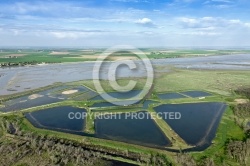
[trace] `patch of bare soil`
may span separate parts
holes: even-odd
[[[51,55],[66,55],[70,53],[68,52],[58,52],[54,51],[49,54]]]
[[[69,90],[67,91],[63,91],[62,94],[66,95],[73,94],[78,92],[78,90]]]
[[[43,95],[35,94],[31,95],[27,98],[31,100],[36,99],[42,97],[43,97]]]
[[[235,99],[234,101],[239,104],[244,104],[250,101],[247,99]]]

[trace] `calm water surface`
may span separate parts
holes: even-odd
[[[159,128],[152,119],[150,119],[146,118],[146,114],[149,114],[146,112],[139,112],[144,115],[145,115],[145,118],[135,119],[136,118],[127,117],[125,113],[121,114],[119,118],[111,118],[112,115],[107,115],[111,117],[110,118],[110,119],[102,117],[96,119],[95,122],[95,128],[97,137],[114,140],[131,143],[142,145],[156,146],[165,147],[163,146],[167,146],[171,143],[170,142],[164,135]]]
[[[78,113],[78,112],[82,114],[82,113],[86,112],[86,110],[81,108],[77,108],[68,106],[64,106],[62,107],[58,107],[50,108],[30,113],[26,113],[25,116],[32,122],[41,127],[51,129],[57,129],[63,131],[68,131],[83,132],[83,131],[85,127],[85,119],[81,118],[82,119],[75,119],[77,118],[71,119],[68,117],[69,113]]]
[[[170,119],[163,117],[163,118],[177,134],[179,134],[181,138],[183,138],[188,144],[200,146],[207,143],[211,143],[211,142],[215,136],[218,125],[220,121],[222,115],[226,107],[225,103],[208,102],[210,103],[197,103],[175,104],[166,104],[158,106],[154,108],[156,112],[177,112],[181,113],[181,119]]]

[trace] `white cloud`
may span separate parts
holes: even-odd
[[[250,28],[250,23],[244,23],[244,26]]]
[[[210,7],[221,9],[228,8],[232,7],[235,3],[237,1],[229,0],[208,0],[204,2],[203,5]]]
[[[143,26],[153,28],[157,27],[153,22],[151,19],[147,18],[143,18],[138,20],[134,23],[136,23]]]
[[[213,32],[199,31],[194,31],[190,32],[184,32],[179,34],[184,35],[199,36],[217,36],[222,34],[217,32]]]
[[[136,21],[136,23],[143,24],[147,24],[152,23],[152,20],[148,18],[142,18],[144,19],[140,19]]]
[[[95,31],[87,31],[83,32],[79,31],[68,31],[70,32],[64,31],[52,31],[54,32],[49,32],[50,34],[59,39],[69,38],[70,39],[84,38],[92,36],[101,36],[108,33],[112,33],[110,32],[103,32],[99,31],[101,32]]]
[[[75,39],[79,37],[80,37],[80,35],[76,33],[72,32],[50,32],[51,34],[57,38],[61,39],[66,38],[71,38]]]
[[[202,37],[206,37],[212,40],[213,39],[217,41],[222,41],[226,43],[220,43],[222,44],[233,43],[236,45],[242,45],[246,43],[247,43],[248,39],[240,39],[240,36],[249,36],[250,34],[250,22],[245,22],[239,19],[227,19],[219,17],[181,17],[177,19],[176,25],[180,24],[179,25],[180,30],[176,28],[175,34],[180,35],[182,36],[179,38],[185,38],[185,36],[190,38],[194,37],[193,38],[192,40],[197,41],[201,41],[201,43],[207,43],[209,45],[205,38],[203,39]]]
[[[226,19],[218,17],[208,17],[194,18],[182,17],[177,19],[183,28],[191,28],[195,29],[204,28],[212,28],[210,27],[219,28],[229,28],[237,26],[243,27],[247,27],[244,25],[250,24],[247,22],[242,22],[241,20],[237,19]]]

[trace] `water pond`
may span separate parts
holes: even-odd
[[[163,116],[163,118],[178,135],[185,140],[188,144],[193,145],[201,146],[205,144],[210,144],[215,136],[218,125],[220,121],[222,115],[226,107],[225,103],[212,102],[207,103],[196,103],[174,104],[166,104],[158,106],[154,108],[156,112],[167,113],[173,112],[177,112],[181,114],[181,119],[171,119],[167,116]]]
[[[118,115],[120,116],[115,116],[116,118],[112,117],[112,115],[107,115],[96,118],[95,123],[96,136],[100,138],[108,139],[125,142],[142,145],[144,145],[156,147],[162,147],[170,145],[170,142],[151,118],[147,118],[148,115],[150,117],[149,113],[143,111],[139,113],[145,117],[143,118],[132,118],[132,116],[127,116],[126,112]]]
[[[25,113],[25,117],[35,126],[41,128],[50,129],[59,131],[70,132],[83,132],[83,131],[85,127],[85,119],[81,118],[79,119],[75,119],[77,118],[71,119],[73,115],[69,117],[70,112],[71,113],[75,113],[74,114],[78,112],[82,114],[82,113],[86,112],[86,110],[82,108],[77,108],[69,106],[61,106],[63,107],[58,107],[50,108],[33,112],[29,113]]]
[[[162,93],[164,94],[159,94],[157,95],[159,98],[164,100],[165,99],[176,99],[185,98],[187,97],[178,93]]]

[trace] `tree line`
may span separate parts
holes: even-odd
[[[245,133],[245,138],[242,140],[228,140],[225,151],[228,155],[242,165],[247,165],[250,159],[250,127],[247,123],[249,122],[245,121],[250,118],[250,101],[247,101],[247,102],[239,104],[232,106],[233,111],[235,116],[235,123],[243,129]],[[250,99],[250,88],[248,87],[242,87],[235,90],[235,93],[246,97],[249,99]]]

